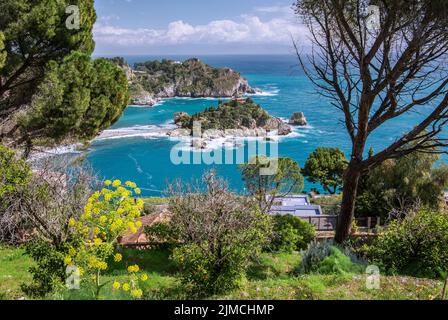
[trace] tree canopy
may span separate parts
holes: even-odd
[[[63,59],[61,65],[52,60],[48,66],[47,72],[33,100],[31,109],[27,113],[22,123],[26,131],[31,132],[32,137],[46,137],[59,140],[68,136],[84,138],[93,138],[99,130],[107,128],[119,118],[128,101],[127,86],[127,79],[123,72],[111,62],[105,59],[99,59],[92,61],[88,55],[78,52],[74,52]]]
[[[303,174],[310,183],[320,183],[323,187],[325,191],[331,194],[335,194],[342,186],[343,175],[347,165],[347,160],[343,152],[337,148],[317,148],[308,158],[302,171]]]
[[[391,159],[386,161],[380,166],[374,169],[363,178],[357,203],[356,214],[360,216],[379,216],[387,218],[390,213],[397,213],[398,214],[409,211],[413,206],[424,206],[433,209],[438,209],[443,200],[443,192],[448,185],[448,166],[444,165],[436,166],[437,163],[440,158],[437,154],[425,153],[414,153],[398,159]]]
[[[14,192],[18,186],[25,184],[30,178],[31,174],[31,171],[28,165],[25,161],[17,159],[14,151],[0,144],[0,203],[4,204],[3,196],[10,193]],[[2,209],[0,205],[0,211]]]
[[[89,55],[93,52],[94,46],[92,31],[96,16],[92,0],[3,0],[0,4],[0,28],[5,36],[4,43],[7,54],[4,67],[0,72],[0,118],[9,115],[23,104],[30,100],[44,74],[47,63],[52,60],[60,62],[63,58],[73,50],[78,50]],[[70,5],[78,6],[80,13],[80,20],[79,29],[69,30],[66,26],[66,20],[70,17],[65,8]]]
[[[265,157],[257,156],[248,163],[240,166],[240,168],[246,188],[250,195],[254,196],[263,212],[269,211],[276,198],[284,196],[293,193],[298,193],[302,191],[304,186],[304,178],[300,172],[300,168],[297,162],[292,159],[285,157],[276,158],[274,159]],[[269,175],[264,175],[263,170],[270,166],[276,167],[276,171]]]
[[[6,53],[4,43],[5,37],[4,39],[4,35],[1,31],[0,34],[0,72],[3,67],[5,63],[6,57]]]
[[[96,19],[93,0],[35,0],[4,0],[0,5],[0,89],[0,134],[12,141],[11,145],[19,146],[26,142],[26,156],[36,140],[46,143],[57,143],[67,138],[78,139],[90,139],[100,131],[108,127],[118,119],[129,100],[127,80],[124,72],[112,62],[105,59],[99,59],[92,61],[90,56],[94,48],[92,29]],[[76,6],[79,11],[79,17],[70,10],[68,6]],[[69,27],[74,20],[76,28]]]

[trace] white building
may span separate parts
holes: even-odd
[[[284,215],[289,214],[295,216],[302,217],[306,217],[319,216],[323,214],[320,205],[311,205],[307,195],[293,195],[291,196],[283,197],[275,199],[273,206],[271,207],[270,214],[277,214]]]

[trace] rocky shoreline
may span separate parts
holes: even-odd
[[[166,133],[171,138],[185,138],[190,139],[191,146],[195,149],[207,149],[209,144],[218,140],[228,141],[235,140],[242,140],[251,138],[270,140],[289,135],[293,132],[292,127],[286,122],[279,118],[270,116],[257,124],[256,120],[249,121],[249,126],[240,125],[236,128],[219,129],[215,128],[209,128],[205,130],[198,126],[191,127],[191,122],[194,117],[199,115],[190,116],[187,112],[178,112],[174,114],[174,123],[178,128]],[[298,126],[303,126],[307,124],[305,117],[302,112],[299,123],[292,121],[296,114],[289,121],[289,123]]]
[[[183,62],[166,60],[158,61],[149,61],[137,64],[132,68],[120,59],[120,66],[126,74],[128,81],[129,89],[131,96],[130,104],[140,106],[153,106],[163,99],[170,98],[228,98],[239,96],[262,93],[261,91],[251,87],[246,79],[242,77],[240,73],[229,68],[214,68],[205,64],[198,59],[192,58]]]

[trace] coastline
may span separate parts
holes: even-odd
[[[223,96],[219,97],[209,96],[199,97],[177,96],[161,98],[156,98],[149,103],[137,103],[133,100],[126,108],[132,107],[137,108],[151,108],[156,107],[163,104],[164,102],[175,99],[182,100],[208,100],[212,101],[217,100],[228,100],[234,98],[231,96]],[[279,95],[279,90],[275,90],[271,92],[269,91],[264,91],[255,87],[256,93],[246,93],[241,97],[271,97]]]
[[[85,142],[89,144],[99,141],[137,138],[150,139],[165,139],[182,143],[181,149],[185,151],[200,152],[205,152],[221,148],[228,149],[235,149],[244,146],[245,141],[265,141],[268,143],[278,142],[284,139],[303,137],[305,136],[298,131],[302,129],[312,128],[312,126],[292,126],[292,132],[286,135],[279,135],[274,132],[258,133],[245,136],[240,134],[221,134],[218,136],[208,136],[198,138],[206,142],[206,147],[202,147],[194,146],[194,141],[197,137],[194,138],[188,135],[174,136],[170,136],[171,131],[172,132],[179,128],[171,121],[161,124],[135,125],[135,126],[112,129],[106,129],[102,131],[93,139]],[[28,161],[31,163],[51,157],[72,154],[82,155],[88,151],[83,143],[63,143],[57,146],[39,147],[31,152]],[[195,97],[175,96],[166,98],[157,98],[153,105],[147,104],[130,104],[125,108],[146,108],[151,109],[162,105],[166,102],[172,100],[207,100],[211,101],[224,100],[228,100],[233,97]],[[256,93],[245,93],[243,97],[272,97],[279,95],[279,90],[269,91],[264,91],[255,87]],[[283,123],[288,124],[288,119],[282,117],[278,117]],[[235,132],[240,129],[234,129]]]

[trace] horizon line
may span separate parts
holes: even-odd
[[[295,54],[293,53],[239,53],[217,54],[212,53],[204,54],[190,53],[192,54],[161,54],[153,53],[131,54],[122,54],[118,53],[108,54],[99,54],[93,53],[92,56],[95,57],[100,56],[98,57],[111,56],[115,57],[128,56],[135,56],[133,57],[142,56],[295,56]]]

